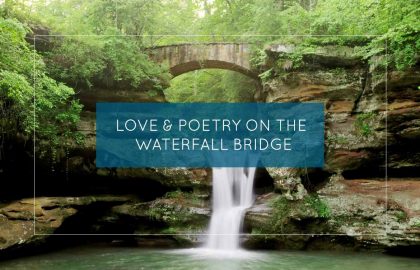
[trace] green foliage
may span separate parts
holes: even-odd
[[[168,226],[170,227],[165,228],[160,232],[163,234],[178,234],[179,232],[179,228]]]
[[[293,67],[297,68],[301,67],[301,66],[303,62],[303,52],[299,51],[297,52],[292,53],[289,57],[292,61],[293,65]]]
[[[370,137],[368,136],[372,135],[373,131],[372,125],[376,115],[374,112],[367,112],[369,113],[364,113],[358,114],[355,123],[355,127],[358,132],[363,136],[366,137]]]
[[[415,28],[409,25],[405,25],[397,28],[394,28],[388,31],[384,38],[388,38],[387,39],[389,43],[387,48],[391,52],[390,59],[389,58],[390,63],[395,65],[398,70],[403,70],[408,68],[416,64],[418,52],[420,51],[420,31],[419,27]]]
[[[305,203],[306,203],[317,212],[318,217],[325,218],[330,218],[331,214],[331,211],[327,204],[320,198],[316,195],[310,195],[306,197],[305,198]]]
[[[184,229],[188,228],[192,229],[197,228],[201,228],[205,224],[207,224],[207,218],[190,212],[188,208],[174,202],[168,203],[164,201],[160,201],[152,204],[148,210],[147,213],[152,220],[164,222],[168,225],[168,227],[180,228],[184,227]]]
[[[179,225],[188,221],[189,213],[187,209],[173,205],[161,203],[158,203],[154,205],[148,210],[148,214],[150,218],[156,220],[163,221],[169,224],[175,225]]]
[[[150,60],[135,39],[128,37],[107,37],[103,49],[103,54],[108,64],[108,66],[111,71],[111,76],[117,81],[127,81],[134,87],[138,87],[140,83],[146,80],[152,80],[165,72],[166,71]]]
[[[172,102],[237,102],[252,101],[256,86],[254,80],[243,75],[232,71],[216,70],[200,70],[187,73],[173,79],[169,88],[165,90],[165,95],[168,100]]]
[[[171,233],[172,229],[178,231],[186,228],[187,225],[191,229],[200,227],[207,222],[205,217],[195,214],[190,211],[188,207],[195,206],[199,206],[202,202],[199,197],[195,193],[191,192],[184,192],[180,190],[174,190],[166,193],[162,200],[153,202],[147,211],[150,218],[158,221],[162,221],[168,224],[168,230],[164,233]]]
[[[159,78],[164,76],[166,69],[158,65],[150,60],[139,43],[131,36],[110,36],[90,38],[67,38],[61,42],[57,42],[57,46],[50,52],[46,53],[47,66],[50,74],[55,78],[80,87],[85,86],[90,87],[99,81],[114,85],[121,82],[134,88],[138,88],[140,84],[146,81],[152,81],[155,85],[155,89],[161,89]]]
[[[142,35],[154,34],[155,28],[160,29],[163,21],[163,12],[176,5],[171,4],[167,7],[158,1],[136,0],[123,1],[111,0],[104,0],[82,1],[78,0],[52,1],[35,0],[31,2],[30,8],[21,0],[10,0],[3,10],[9,17],[18,17],[22,20],[41,22],[49,27],[51,31],[70,36],[54,38],[54,48],[45,54],[49,76],[78,88],[85,87],[89,88],[97,83],[103,83],[107,86],[115,87],[115,86],[139,88],[141,83],[148,83],[154,91],[162,91],[162,83],[169,78],[166,68],[160,66],[150,61],[144,48],[148,46],[154,46],[157,41],[153,38],[149,39]],[[177,27],[182,27],[178,22]],[[160,24],[158,19],[162,19]]]
[[[148,60],[144,48],[168,44],[192,42],[255,42],[256,46],[250,59],[253,66],[260,67],[264,65],[266,56],[262,44],[277,43],[295,44],[297,48],[288,57],[294,69],[302,66],[303,55],[310,52],[315,46],[332,45],[359,45],[358,54],[367,60],[376,55],[384,55],[387,48],[388,57],[384,64],[400,70],[409,68],[416,63],[420,46],[418,18],[420,14],[420,8],[416,0],[397,1],[393,0],[320,0],[316,1],[302,0],[219,0],[207,1],[184,0],[164,1],[132,0],[125,1],[115,0],[97,0],[87,1],[73,0],[57,1],[33,0],[29,6],[22,0],[8,0],[5,6],[0,11],[4,16],[42,22],[58,33],[77,35],[110,35],[102,39],[86,36],[67,38],[48,55],[48,70],[53,78],[78,86],[95,84],[95,80],[104,81],[113,80],[119,85],[130,85],[136,88],[144,81],[151,81],[154,89],[149,94],[154,95],[163,88],[159,79],[166,70],[158,67]],[[175,101],[200,101],[212,99],[212,92],[207,91],[208,96],[204,99],[204,92],[200,90],[201,95],[188,89],[184,96],[168,93]],[[264,70],[260,76],[264,81],[281,72],[282,68],[291,66],[282,59],[273,70]],[[214,85],[212,78],[207,75],[208,85]],[[237,99],[229,95],[228,100]],[[182,37],[183,34],[196,36]]]
[[[0,73],[0,107],[2,119],[0,126],[2,131],[8,133],[9,135],[19,131],[26,131],[30,132],[30,120],[29,116],[31,113],[31,106],[27,106],[32,103],[33,90],[32,86],[28,82],[25,77],[17,73],[9,71],[3,70]]]
[[[407,213],[401,210],[399,210],[395,213],[396,219],[397,217],[398,222],[401,222],[406,221],[408,217]]]
[[[342,76],[344,75],[345,77],[346,73],[346,70],[342,68],[334,68],[336,69],[332,69],[331,72],[333,75],[339,77],[337,76]]]
[[[74,90],[56,81],[46,75],[44,64],[41,57],[30,49],[24,38],[27,30],[23,25],[14,20],[0,18],[0,110],[1,118],[6,119],[0,122],[1,133],[11,136],[20,133],[30,137],[36,131],[37,142],[43,152],[55,147],[67,145],[75,140],[80,143],[81,136],[75,130],[82,107],[76,100],[72,100],[74,94]]]
[[[265,65],[267,59],[267,55],[266,52],[262,49],[257,48],[253,48],[252,52],[251,53],[250,61],[251,65],[255,67],[259,67]]]
[[[273,207],[273,212],[267,229],[270,231],[279,233],[278,232],[282,233],[284,231],[284,227],[288,221],[291,210],[291,203],[284,197],[279,197],[274,200],[271,203],[272,209]]]
[[[259,76],[262,81],[262,82],[266,82],[271,78],[273,78],[273,69],[271,68],[259,74]]]
[[[318,218],[325,219],[329,219],[331,216],[331,211],[327,204],[320,198],[316,194],[312,194],[307,196],[302,200],[294,201],[290,201],[286,198],[282,196],[278,197],[271,201],[271,206],[273,211],[267,226],[261,230],[267,233],[281,233],[286,232],[286,226],[290,229],[293,224],[289,224],[289,220],[291,215],[299,213],[307,213],[310,208],[315,211]]]
[[[345,145],[349,144],[349,140],[345,135],[339,134],[332,134],[327,137],[327,143],[330,145]]]
[[[292,53],[282,57],[280,60],[284,60],[284,58],[289,59],[291,62],[290,68],[298,68],[302,67],[303,63],[303,58],[304,54],[312,53],[315,49],[315,46],[307,41],[295,46]],[[281,68],[285,69],[283,64]]]
[[[420,15],[420,7],[417,0],[396,1],[392,0],[353,0],[349,1],[335,0],[302,1],[296,0],[288,0],[230,1],[216,0],[207,7],[210,11],[202,19],[203,29],[210,28],[204,33],[232,34],[245,36],[236,38],[245,42],[254,41],[269,43],[288,43],[295,44],[299,47],[306,43],[315,43],[319,45],[355,45],[364,46],[360,52],[362,57],[369,59],[372,55],[385,54],[385,43],[387,43],[388,62],[389,66],[399,69],[407,69],[416,63],[420,44],[418,19]],[[302,53],[296,53],[293,57],[294,66],[298,68]],[[304,35],[324,35],[316,38]],[[258,36],[250,37],[246,35],[258,34]]]
[[[26,34],[30,30],[15,19],[6,19],[0,18],[0,57],[0,70],[7,70],[21,74],[22,74],[30,78],[34,71],[34,69],[43,69],[44,64],[39,55],[34,55],[24,39]]]
[[[46,53],[45,56],[48,72],[49,70],[50,75],[59,80],[67,82],[76,86],[81,85],[92,86],[92,81],[94,77],[99,77],[105,68],[106,64],[100,51],[101,49],[98,45],[94,44],[90,45],[76,39],[67,38],[62,41],[51,51]]]
[[[184,192],[178,189],[179,190],[167,192],[165,195],[165,198],[170,199],[176,203],[177,204],[181,204],[186,205],[184,204],[191,205],[196,205],[200,204],[201,201],[199,197],[195,193],[191,192]]]

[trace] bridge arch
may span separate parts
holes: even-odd
[[[149,57],[154,61],[161,64],[167,64],[172,75],[176,77],[184,73],[200,69],[209,68],[215,68],[236,71],[259,81],[258,73],[251,69],[250,58],[250,45],[245,43],[207,43],[203,44],[180,44],[165,46],[154,47],[149,49]]]
[[[242,66],[228,62],[224,61],[216,60],[198,60],[200,61],[193,60],[195,61],[186,62],[178,64],[174,66],[170,67],[170,73],[175,77],[188,72],[196,70],[209,68],[222,69],[228,70],[235,71],[255,79],[258,79],[258,75],[251,71],[252,70],[247,69]]]

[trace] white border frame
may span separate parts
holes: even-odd
[[[40,234],[36,233],[36,149],[36,132],[35,128],[36,112],[36,83],[35,85],[36,79],[35,71],[36,65],[36,38],[39,37],[121,37],[143,37],[152,36],[163,37],[167,36],[172,37],[289,37],[337,37],[344,36],[348,37],[352,36],[367,37],[379,37],[384,35],[309,35],[261,35],[255,34],[251,35],[96,35],[92,34],[84,35],[61,35],[54,34],[50,35],[33,35],[33,85],[34,119],[33,138],[34,142],[33,151],[33,221],[33,235],[36,236],[198,236],[221,235],[229,236],[230,234],[189,233],[169,234],[156,233],[158,234],[137,233],[129,234],[101,234],[65,233],[57,234],[53,233],[49,234]],[[246,236],[351,236],[355,237],[360,236],[380,236],[387,237],[389,228],[388,217],[388,141],[387,137],[388,131],[388,42],[385,38],[385,58],[386,62],[385,69],[385,125],[385,195],[385,233],[369,234],[362,234],[358,233],[350,234],[343,233],[337,234],[326,233],[322,234],[316,233],[317,234],[306,233],[302,234],[296,233],[263,234],[241,233],[233,235]]]

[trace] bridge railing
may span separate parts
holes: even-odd
[[[143,36],[143,42],[146,47],[159,47],[172,45],[185,44],[201,44],[205,43],[209,44],[214,43],[236,43],[259,44],[263,44],[262,40],[252,36],[226,35],[153,35],[149,36]]]

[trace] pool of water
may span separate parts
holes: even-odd
[[[215,252],[210,250],[198,249],[166,250],[147,249],[120,247],[88,246],[90,247],[75,248],[39,255],[0,262],[0,270],[17,269],[44,270],[55,269],[134,269],[138,270],[149,269],[157,270],[162,269],[171,269],[175,270],[192,269],[202,270],[209,269],[221,270],[226,269],[232,270],[253,269],[310,270],[315,269],[348,270],[352,269],[387,270],[401,269],[408,270],[420,269],[420,259],[397,257],[374,253],[310,252],[260,251],[224,252]]]

